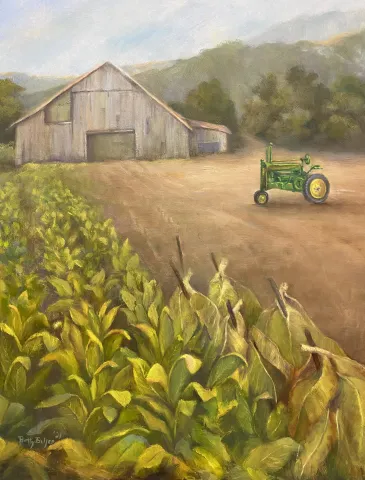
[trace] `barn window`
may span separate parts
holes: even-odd
[[[60,123],[71,122],[71,93],[67,91],[67,93],[59,97],[55,100],[46,108],[45,113],[45,123]]]
[[[147,136],[150,132],[150,119],[146,119],[145,128],[145,133]]]

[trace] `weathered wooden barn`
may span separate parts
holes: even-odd
[[[214,151],[226,151],[228,130],[221,126],[204,127],[201,122],[188,121],[154,96],[135,80],[113,64],[106,62],[78,79],[33,111],[13,124],[16,129],[16,165],[32,162],[46,162],[50,161],[71,162],[99,161],[133,159],[181,158],[188,158],[210,148]]]

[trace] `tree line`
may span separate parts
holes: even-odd
[[[241,107],[243,114],[239,115],[235,104],[218,79],[202,82],[187,94],[184,102],[174,102],[169,105],[186,118],[226,125],[232,132],[231,144],[233,148],[240,147],[242,136],[246,131],[265,140],[284,145],[290,145],[310,143],[316,145],[340,145],[351,148],[365,147],[365,81],[358,77],[351,75],[340,78],[328,86],[321,82],[318,75],[312,71],[307,71],[303,66],[293,66],[281,77],[273,73],[264,74],[253,89],[252,95]],[[24,113],[20,95],[24,89],[9,79],[1,79],[0,84],[0,144],[14,141],[14,131],[9,131],[8,127]]]
[[[253,94],[242,107],[243,113],[239,119],[236,106],[218,80],[203,82],[195,89],[189,92],[184,103],[171,103],[172,107],[187,118],[223,124],[230,128],[233,134],[233,145],[238,147],[244,132],[253,134],[265,140],[288,146],[309,143],[317,145],[340,145],[353,148],[365,147],[365,81],[355,76],[347,76],[340,78],[330,86],[323,84],[315,72],[307,71],[301,66],[294,66],[287,71],[283,78],[271,73],[262,76],[252,92]]]

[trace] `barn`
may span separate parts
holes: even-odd
[[[135,80],[119,68],[110,63],[106,62],[76,80],[43,104],[13,124],[16,129],[16,165],[32,162],[87,162],[131,159],[188,158],[206,150],[225,151],[229,129],[224,133],[221,126],[203,126],[201,122],[190,121],[184,118],[149,92]]]

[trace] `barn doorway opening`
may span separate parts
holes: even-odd
[[[135,132],[131,130],[126,131],[98,132],[88,132],[87,137],[87,158],[88,162],[100,162],[109,161],[128,160],[136,158],[135,136]]]

